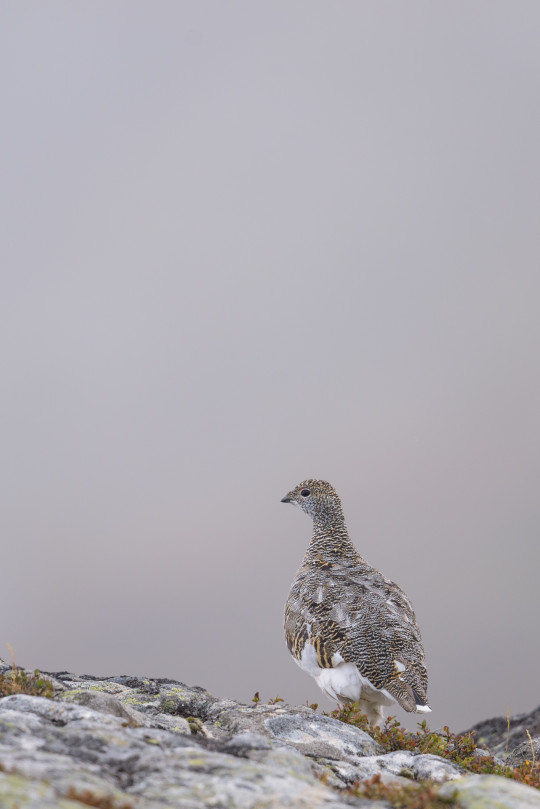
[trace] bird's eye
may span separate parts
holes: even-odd
[[[303,497],[308,497],[310,494],[310,490],[308,489],[302,489],[300,493]]]

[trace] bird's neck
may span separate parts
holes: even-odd
[[[358,553],[350,539],[342,513],[314,518],[312,538],[306,554],[306,559],[324,556],[333,557],[357,557]]]

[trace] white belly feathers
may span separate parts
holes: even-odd
[[[317,653],[313,645],[308,641],[305,645],[300,659],[293,658],[303,671],[315,678],[318,685],[327,696],[341,703],[345,701],[357,702],[362,698],[374,698],[376,702],[382,705],[392,705],[396,700],[384,689],[377,689],[367,678],[362,676],[354,663],[347,663],[339,653],[334,654],[332,660],[333,668],[321,668],[318,663]]]

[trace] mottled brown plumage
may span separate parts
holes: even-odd
[[[382,719],[382,706],[396,702],[407,711],[430,711],[427,701],[427,676],[420,633],[410,601],[402,590],[365,561],[359,554],[349,538],[339,496],[330,484],[319,480],[305,480],[285,496],[282,501],[297,505],[313,519],[313,532],[311,541],[287,599],[284,628],[288,647],[296,662],[315,678],[325,693],[343,703],[359,701],[372,724]]]

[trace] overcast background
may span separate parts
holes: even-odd
[[[1,375],[2,519],[0,655],[9,660],[8,642],[24,666],[106,675],[125,673],[170,677],[248,702],[254,694],[333,706],[290,659],[282,636],[283,604],[312,532],[306,515],[278,501],[304,477],[325,477],[340,491],[350,531],[361,553],[410,594],[422,630],[430,678],[431,724],[460,730],[485,717],[534,709],[540,701],[539,605],[540,449],[540,3],[532,2],[303,2],[12,1],[0,4],[1,148]],[[412,729],[418,717],[398,713]]]

